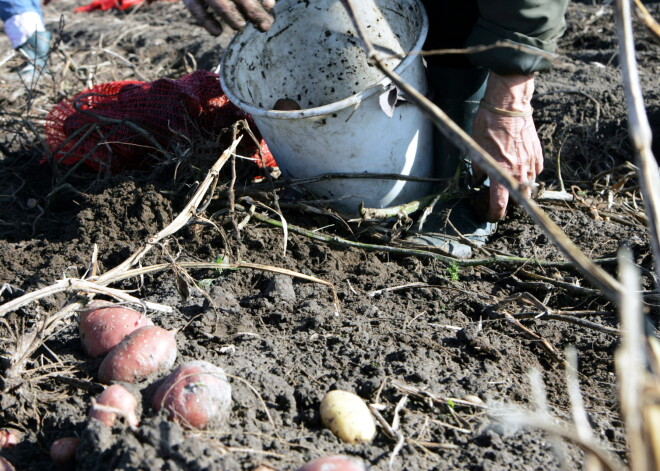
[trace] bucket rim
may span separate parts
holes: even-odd
[[[302,119],[327,115],[354,106],[378,92],[387,89],[392,82],[390,78],[386,77],[362,91],[341,100],[321,106],[292,111],[270,110],[255,106],[237,97],[227,85],[225,78],[226,62],[227,53],[235,43],[239,41],[242,32],[238,32],[232,39],[223,52],[220,65],[219,79],[223,91],[232,103],[253,116],[275,119]],[[405,70],[416,60],[421,57],[416,54],[410,54],[421,51],[428,34],[429,22],[426,11],[420,0],[407,0],[417,5],[421,15],[422,24],[415,44],[411,47],[403,61],[392,70],[398,74]],[[255,28],[252,24],[245,28]]]

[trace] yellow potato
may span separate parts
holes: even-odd
[[[339,390],[335,390],[326,394],[321,403],[320,408],[320,414],[323,424],[339,438],[343,441],[352,444],[372,441],[376,432],[375,423],[367,405],[361,398],[354,394],[349,392]]]

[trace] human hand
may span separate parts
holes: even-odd
[[[253,23],[259,30],[264,31],[268,30],[275,20],[270,12],[275,5],[275,0],[183,0],[186,7],[203,27],[211,34],[215,36],[220,35],[223,29],[221,24],[215,16],[219,16],[227,25],[234,29],[240,29],[246,26],[248,22]]]
[[[532,117],[531,99],[534,91],[534,77],[519,75],[502,76],[491,72],[488,81],[484,98],[474,120],[472,138],[497,161],[503,169],[523,185],[522,190],[527,196],[531,196],[531,185],[543,168],[543,157],[540,143]],[[482,195],[487,201],[485,219],[491,222],[501,220],[505,215],[510,193],[503,185],[490,181],[490,191]],[[474,165],[474,183],[479,184],[487,178],[486,172]]]

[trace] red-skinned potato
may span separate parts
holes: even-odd
[[[75,461],[76,451],[77,448],[80,443],[80,439],[75,437],[66,437],[54,441],[51,446],[50,453],[51,460],[57,465],[64,466],[69,464]]]
[[[344,455],[333,455],[335,456],[330,456],[319,458],[304,465],[297,471],[367,471],[367,466],[362,460]]]
[[[105,301],[93,301],[84,312],[80,314],[79,330],[83,347],[88,355],[95,358],[106,354],[124,339],[128,335],[140,327],[153,324],[149,318],[137,311],[126,307],[117,306]]]
[[[14,467],[9,461],[2,457],[0,457],[0,471],[15,471]]]
[[[177,354],[177,349],[175,337],[177,331],[171,331],[155,326],[145,326],[136,330],[123,339],[103,360],[99,369],[99,380],[104,383],[119,382],[134,383],[150,376],[170,369],[174,364]]]
[[[99,396],[93,399],[89,414],[89,418],[98,420],[106,426],[112,427],[119,416],[123,416],[127,424],[132,428],[138,427],[139,421],[136,413],[138,402],[135,396],[124,387],[118,384],[114,384],[105,389]]]
[[[223,370],[216,366],[205,361],[191,361],[181,365],[166,377],[155,393],[152,399],[152,406],[156,411],[165,408],[169,413],[170,419],[194,428],[201,429],[212,427],[223,423],[229,415],[231,404],[231,387]]]
[[[9,430],[0,430],[0,449],[4,448],[8,448],[14,446],[18,444],[19,440],[15,433]]]

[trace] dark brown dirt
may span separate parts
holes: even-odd
[[[506,421],[507,405],[534,408],[528,371],[541,371],[553,415],[571,421],[563,367],[538,340],[531,340],[489,307],[508,296],[529,293],[557,311],[594,311],[586,319],[609,328],[619,326],[612,305],[569,266],[547,267],[536,261],[561,261],[560,254],[522,211],[514,207],[488,247],[530,260],[526,262],[463,267],[433,259],[325,244],[290,232],[286,255],[282,254],[283,231],[253,219],[239,234],[216,212],[227,207],[226,170],[216,197],[205,213],[217,224],[187,226],[144,260],[143,265],[174,259],[209,262],[221,257],[290,269],[332,282],[339,294],[340,312],[336,315],[330,290],[325,286],[259,270],[191,271],[190,275],[206,288],[206,295],[193,288],[186,297],[171,271],[115,284],[142,299],[171,306],[174,313],[148,312],[157,325],[178,329],[179,362],[205,358],[232,375],[234,403],[229,423],[219,431],[199,433],[185,430],[153,412],[148,406],[153,384],[142,384],[144,419],[137,432],[120,427],[110,430],[86,422],[90,399],[102,389],[95,379],[98,362],[84,357],[74,318],[64,321],[27,364],[23,379],[0,392],[0,427],[18,428],[24,435],[20,445],[0,452],[19,469],[57,469],[48,456],[49,445],[58,437],[80,436],[77,469],[214,470],[253,470],[262,464],[289,471],[318,456],[341,453],[362,457],[375,469],[386,469],[396,443],[381,430],[370,445],[345,445],[320,425],[319,402],[328,389],[347,389],[384,406],[383,415],[389,422],[404,393],[394,385],[402,383],[440,398],[435,402],[412,395],[399,416],[406,443],[393,460],[392,469],[466,469],[473,470],[582,469],[583,453],[574,445],[564,445],[536,430],[519,430]],[[212,69],[228,36],[215,40],[193,25],[180,3],[157,3],[131,11],[72,15],[73,1],[57,1],[45,8],[49,27],[54,30],[63,14],[62,43],[52,59],[55,78],[47,77],[30,107],[16,81],[0,79],[0,283],[3,303],[67,277],[81,277],[89,267],[96,244],[101,273],[119,264],[179,213],[222,149],[204,139],[152,169],[107,177],[37,164],[42,153],[40,120],[54,103],[90,85],[112,80],[178,77],[195,68]],[[645,289],[651,289],[652,259],[644,226],[635,218],[634,177],[620,188],[612,189],[626,171],[614,169],[631,160],[611,7],[589,1],[572,3],[557,66],[538,78],[535,118],[546,156],[545,185],[558,188],[557,156],[561,156],[561,177],[585,203],[543,203],[549,213],[584,252],[594,258],[612,258],[623,243],[631,246],[644,272]],[[585,404],[596,436],[605,448],[625,459],[626,444],[618,407],[613,361],[618,336],[543,317],[522,322],[560,353],[567,346],[576,346]],[[642,83],[652,125],[660,126],[658,44],[640,24],[636,27]],[[56,311],[68,300],[59,294],[7,315],[0,329],[2,373],[14,344],[12,335],[33,326],[37,318]],[[288,223],[366,242],[366,236],[353,236],[332,218],[304,213],[283,204]],[[476,395],[491,407],[491,414],[446,398],[462,398]],[[532,309],[516,302],[507,311],[513,314]],[[609,261],[603,266],[613,274],[617,266]],[[658,4],[648,5],[656,17],[660,17]],[[7,78],[12,61],[1,67]],[[102,51],[109,48],[128,62]],[[609,208],[607,188],[613,191]]]

